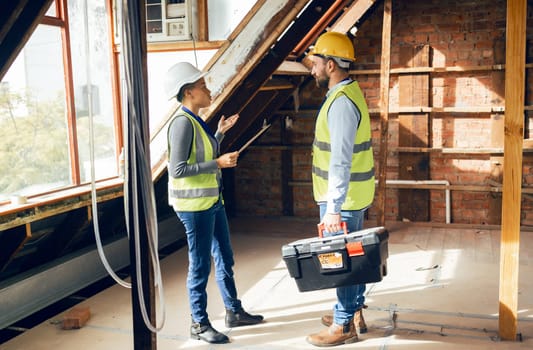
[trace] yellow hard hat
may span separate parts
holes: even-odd
[[[347,60],[351,62],[355,61],[354,47],[352,42],[348,36],[344,34],[338,32],[334,32],[330,31],[323,34],[318,38],[314,46],[310,51],[309,55],[318,55],[330,57],[337,57],[343,60]]]

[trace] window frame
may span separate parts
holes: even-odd
[[[38,193],[28,196],[29,202],[14,205],[8,200],[0,201],[0,231],[49,216],[55,215],[59,212],[66,211],[60,203],[67,199],[77,198],[82,206],[90,205],[86,198],[88,193],[90,194],[91,184],[81,182],[76,115],[73,74],[68,13],[68,0],[54,0],[51,6],[55,6],[56,16],[43,15],[37,26],[46,25],[59,28],[61,33],[61,46],[64,74],[66,122],[70,162],[70,172],[71,184],[54,190]],[[121,105],[121,95],[119,79],[119,58],[114,43],[113,34],[112,0],[106,0],[106,11],[108,27],[108,45],[110,54],[109,61],[110,65],[112,102],[116,156],[117,176],[103,179],[95,180],[96,190],[105,190],[105,195],[98,194],[98,200],[115,198],[122,195],[123,180],[118,172],[118,158],[123,145],[123,129]],[[72,208],[72,202],[68,205]],[[55,205],[51,209],[50,205]],[[11,217],[14,213],[16,217]]]

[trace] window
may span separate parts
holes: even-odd
[[[28,196],[90,181],[91,170],[90,153],[91,147],[89,126],[92,125],[94,133],[95,180],[117,176],[117,166],[116,135],[111,86],[111,60],[106,3],[95,0],[68,0],[68,11],[64,0],[56,0],[51,6],[42,22],[38,26],[0,83],[0,161],[1,166],[0,187],[0,202],[15,194]],[[68,13],[68,20],[62,16]]]
[[[73,76],[74,96],[76,117],[79,163],[81,183],[91,181],[91,167],[90,152],[91,148],[89,122],[92,116],[94,138],[95,178],[100,179],[112,177],[117,175],[117,152],[115,145],[115,122],[113,108],[113,95],[111,85],[111,48],[108,18],[104,2],[100,0],[68,0],[71,57]]]
[[[63,67],[61,55],[61,34],[59,28],[41,25],[36,30],[2,81],[2,87],[0,101],[0,161],[2,165],[2,175],[0,179],[0,196],[5,198],[13,194],[27,195],[31,193],[44,192],[70,183],[69,174],[68,137],[65,115],[65,91],[63,79]]]

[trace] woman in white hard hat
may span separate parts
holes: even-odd
[[[240,116],[236,114],[226,119],[223,115],[218,122],[218,129],[214,134],[199,114],[200,109],[211,105],[211,95],[204,79],[205,74],[186,61],[176,64],[169,69],[165,81],[165,89],[169,99],[177,98],[182,104],[171,120],[168,131],[168,165],[169,183],[168,187],[169,203],[174,209],[185,228],[188,242],[189,265],[187,283],[192,322],[190,333],[191,338],[205,341],[209,343],[228,343],[229,338],[211,326],[207,312],[207,297],[206,288],[211,267],[211,256],[214,262],[216,280],[226,309],[225,324],[228,328],[260,323],[264,318],[260,315],[251,315],[244,310],[238,297],[233,274],[234,259],[229,234],[229,228],[222,196],[221,169],[237,166],[238,151],[219,155],[219,146],[225,132],[234,126]]]

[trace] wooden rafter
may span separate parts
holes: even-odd
[[[349,31],[361,18],[375,2],[374,0],[355,0],[352,4],[331,27],[332,32],[333,31],[345,33]]]
[[[335,2],[307,33],[301,41],[297,44],[293,50],[292,54],[297,57],[302,55],[305,50],[311,45],[315,42],[318,37],[323,31],[331,22],[344,8],[347,3],[347,0],[336,0]]]

